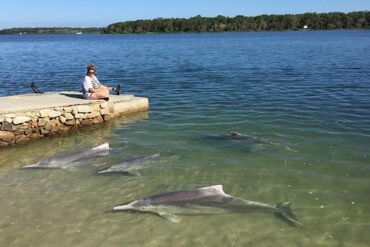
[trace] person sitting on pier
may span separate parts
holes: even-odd
[[[87,73],[82,83],[82,88],[83,96],[85,99],[94,100],[103,99],[108,101],[109,99],[109,90],[114,90],[114,88],[112,88],[102,85],[94,74],[95,72],[95,67],[92,63],[87,66]]]

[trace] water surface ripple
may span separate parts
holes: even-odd
[[[97,67],[97,76],[104,83],[122,83],[124,92],[148,97],[150,101],[150,113],[117,119],[107,124],[75,131],[70,135],[46,139],[20,146],[0,150],[0,246],[348,246],[368,246],[370,226],[369,203],[370,145],[370,31],[318,31],[314,32],[283,32],[150,35],[44,35],[0,36],[0,81],[2,85],[1,96],[30,92],[29,83],[34,80],[44,91],[78,90],[87,64],[94,63]],[[289,200],[304,227],[292,228],[268,214],[239,214],[188,216],[180,216],[181,223],[173,224],[150,214],[113,213],[109,210],[119,203],[167,191],[191,189],[214,184],[223,184],[226,193],[243,198],[272,204]],[[50,157],[60,152],[68,153],[98,145],[107,141],[114,150],[111,156],[79,163],[72,170],[23,170],[19,167]],[[139,177],[118,174],[99,176],[96,171],[121,161],[159,152],[163,159],[142,171]],[[293,152],[271,146],[217,138],[227,135],[231,130],[285,144],[298,152]]]

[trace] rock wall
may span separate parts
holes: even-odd
[[[36,139],[63,131],[67,131],[72,128],[75,127],[90,125],[101,123],[121,114],[148,110],[148,101],[144,98],[140,98],[137,100],[112,103],[97,101],[88,104],[84,104],[61,107],[57,107],[41,109],[31,111],[11,113],[4,114],[0,114],[0,147],[23,143],[33,139]]]

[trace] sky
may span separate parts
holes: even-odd
[[[0,0],[0,29],[16,27],[103,27],[116,22],[141,19],[180,17],[186,18],[198,15],[209,17],[220,15],[228,16],[232,17],[237,15],[254,16],[264,14],[293,14],[309,12],[335,12],[333,11],[345,12],[370,10],[370,0]]]

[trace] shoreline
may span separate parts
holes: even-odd
[[[116,36],[121,35],[162,35],[185,34],[210,34],[233,33],[263,33],[286,32],[326,32],[357,31],[370,31],[370,28],[354,28],[352,29],[306,29],[292,30],[294,29],[286,30],[266,30],[254,31],[256,30],[248,31],[225,31],[215,32],[217,31],[211,32],[171,32],[173,33],[165,32],[157,32],[135,33],[85,33],[78,35],[71,33],[32,33],[18,34],[20,33],[4,34],[0,33],[0,37],[3,36],[51,36],[56,35],[54,36],[65,35],[77,36],[92,35],[112,35]]]

